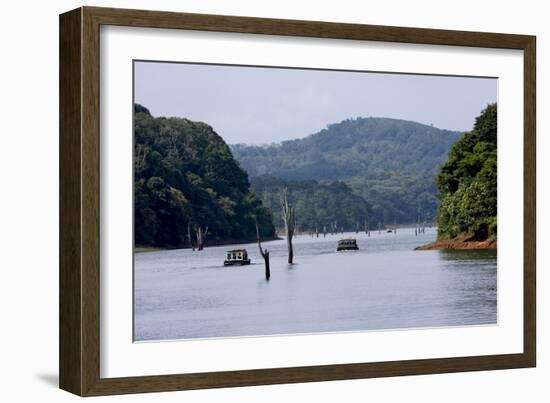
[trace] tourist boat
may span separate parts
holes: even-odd
[[[246,249],[235,249],[226,251],[226,259],[224,262],[224,266],[241,265],[247,265],[251,262],[248,257]]]
[[[352,238],[348,238],[346,239],[342,239],[338,241],[337,251],[352,250],[357,250],[359,249],[357,245],[356,239]]]

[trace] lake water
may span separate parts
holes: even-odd
[[[436,236],[436,229],[426,229],[426,233],[415,237],[413,229],[397,229],[397,234],[374,231],[369,238],[365,233],[314,237],[302,235],[294,239],[295,265],[287,265],[286,241],[278,240],[262,244],[271,252],[271,280],[265,281],[264,265],[256,244],[238,245],[247,249],[252,265],[223,267],[224,251],[233,246],[209,247],[202,251],[172,250],[135,254],[134,326],[135,340],[156,340],[351,331],[405,328],[494,324],[497,320],[497,272],[496,251],[413,251],[414,247],[432,242]],[[336,240],[350,236],[357,239],[359,251],[336,252]]]

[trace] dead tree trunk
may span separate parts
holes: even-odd
[[[141,144],[136,144],[136,148],[135,149],[136,153],[135,158],[135,169],[136,173],[140,173],[145,169],[146,165],[146,160],[148,153],[148,148],[145,146]]]
[[[370,236],[370,232],[368,228],[368,222],[366,218],[364,221],[364,227],[365,235],[366,233],[369,237]]]
[[[196,230],[197,246],[199,251],[201,251],[203,248],[203,238],[202,227],[200,226],[198,226]]]
[[[282,216],[285,226],[286,239],[287,243],[288,255],[288,263],[293,265],[293,250],[292,239],[294,234],[295,226],[295,220],[294,207],[289,203],[288,198],[288,189],[284,187],[282,197]]]
[[[197,247],[199,251],[203,250],[204,246],[204,242],[207,234],[208,232],[208,226],[206,226],[204,230],[202,228],[199,224],[195,229],[197,241]]]
[[[255,218],[256,227],[257,241],[260,253],[264,260],[265,268],[265,276],[266,280],[270,280],[270,269],[269,252],[267,249],[263,249],[261,243],[260,233],[257,218]]]
[[[417,210],[417,230],[415,230],[415,235],[417,235],[421,233],[420,221],[421,215],[421,209],[420,205],[418,205]]]

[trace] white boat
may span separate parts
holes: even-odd
[[[338,241],[337,251],[350,250],[357,250],[359,249],[357,245],[356,239],[352,238],[348,238],[346,239],[342,239]]]
[[[226,251],[226,259],[224,262],[224,266],[241,265],[247,265],[251,262],[248,257],[246,249],[234,249]]]

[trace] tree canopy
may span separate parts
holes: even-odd
[[[441,200],[438,217],[439,236],[442,238],[455,236],[461,233],[473,233],[477,239],[482,240],[497,234],[497,104],[490,104],[476,119],[473,129],[465,133],[452,147],[447,160],[437,177],[437,181]]]
[[[136,104],[134,108],[134,198],[135,244],[167,247],[190,246],[196,227],[208,232],[205,237],[213,242],[230,241],[250,241],[256,239],[255,217],[257,217],[261,234],[266,238],[274,237],[275,232],[270,211],[263,207],[262,202],[254,193],[250,192],[248,176],[235,160],[230,149],[219,135],[207,124],[179,118],[153,117],[147,108]]]
[[[153,117],[147,108],[136,104],[134,111],[134,190],[135,244],[168,247],[188,246],[205,231],[207,242],[253,241],[256,237],[255,220],[257,216],[261,238],[267,239],[275,237],[275,227],[282,231],[281,192],[288,188],[290,201],[295,208],[297,231],[347,230],[364,229],[366,222],[371,230],[378,226],[438,220],[440,237],[452,237],[463,232],[470,232],[481,238],[496,234],[496,105],[489,105],[477,119],[472,131],[462,134],[404,120],[380,118],[347,119],[307,137],[266,146],[234,145],[230,148],[208,124],[181,118]]]

